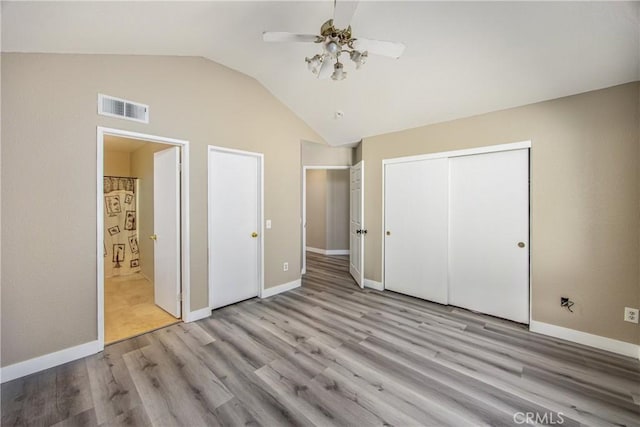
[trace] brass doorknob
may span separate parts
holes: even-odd
[[[386,231],[386,235],[389,236],[391,235],[391,232],[390,231]]]
[[[523,248],[525,247],[525,243],[523,242],[519,242],[518,245],[519,248]]]
[[[148,237],[150,238],[150,239],[155,241],[157,240],[157,236],[158,235],[154,234]]]
[[[251,236],[252,238],[256,238],[258,237],[258,233],[256,232],[252,232]]]

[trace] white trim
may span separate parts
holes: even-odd
[[[207,278],[208,301],[209,307],[213,307],[211,288],[211,273],[212,269],[211,265],[210,252],[212,237],[210,223],[210,215],[212,211],[212,199],[209,190],[209,184],[211,180],[211,160],[209,154],[213,151],[255,157],[258,159],[259,175],[259,195],[260,199],[258,203],[258,241],[259,247],[258,252],[259,264],[258,271],[259,277],[258,282],[258,292],[257,296],[261,297],[265,290],[264,287],[264,231],[265,227],[264,214],[264,153],[247,151],[211,145],[208,145],[207,150],[207,205],[208,209],[207,216],[207,262],[209,274]]]
[[[181,276],[182,282],[181,287],[182,295],[181,316],[190,313],[190,245],[189,202],[189,141],[117,129],[98,126],[97,131],[97,256],[97,291],[98,351],[102,351],[104,347],[104,259],[103,255],[104,235],[103,223],[104,219],[103,184],[104,166],[103,162],[104,142],[104,135],[118,136],[150,142],[172,145],[181,147],[181,253],[182,257],[181,268]]]
[[[296,280],[286,283],[265,289],[260,297],[261,298],[267,298],[283,292],[285,292],[297,288],[301,286],[301,279],[296,279]]]
[[[386,164],[384,159],[381,164],[382,168],[382,185],[381,190],[382,194],[381,199],[382,203],[381,226],[381,257],[381,290],[385,290],[385,253],[386,237],[385,200],[385,186]]]
[[[85,357],[91,355],[98,353],[101,349],[101,343],[96,340],[68,348],[7,366],[1,368],[0,374],[1,382],[3,383],[28,375]]]
[[[630,357],[640,359],[640,345],[638,345],[601,336],[538,321],[530,320],[529,331],[585,345],[597,348]]]
[[[342,249],[328,250],[311,247],[308,246],[304,248],[307,251],[324,255],[328,256],[337,255],[349,255],[351,250],[347,249]]]
[[[204,308],[187,313],[186,312],[186,316],[183,317],[184,322],[188,323],[203,319],[211,316],[212,310],[210,307],[206,307]]]
[[[527,148],[531,148],[532,145],[530,140],[518,142],[502,144],[466,149],[418,155],[394,158],[387,159],[383,159],[383,165],[397,163],[401,163],[442,158],[447,158],[489,153],[515,150]]]
[[[350,170],[351,166],[350,165],[340,166],[302,166],[302,193],[301,200],[302,204],[301,229],[301,265],[301,275],[306,274],[306,208],[306,180],[307,170]],[[320,254],[324,252],[316,252]],[[312,249],[311,252],[315,252]]]
[[[381,291],[384,291],[384,287],[382,282],[380,282],[364,278],[364,286],[365,288],[369,288]]]
[[[345,165],[341,166],[304,166],[302,167],[306,170],[346,170],[350,169],[351,165]]]
[[[307,251],[320,254],[325,255],[325,251],[326,250],[317,248],[306,246],[305,249]]]
[[[326,250],[325,253],[327,256],[338,255],[350,255],[350,250],[348,249],[338,249],[334,250]]]

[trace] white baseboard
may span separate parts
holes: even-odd
[[[186,315],[183,319],[183,321],[187,323],[196,321],[210,316],[212,312],[212,308],[206,307],[205,308],[193,311],[192,311]]]
[[[301,279],[296,279],[296,280],[273,287],[268,288],[263,290],[261,298],[267,298],[274,295],[290,290],[294,289],[301,286]]]
[[[328,250],[311,247],[306,246],[308,247],[305,247],[306,251],[307,251],[320,254],[329,256],[334,255],[349,255],[351,250],[347,249],[338,249]]]
[[[593,347],[638,359],[640,359],[640,345],[630,343],[579,331],[559,326],[537,321],[531,320],[529,327],[530,331],[542,334]]]
[[[380,282],[364,278],[364,287],[382,291],[384,290],[383,284]]]
[[[350,255],[350,250],[348,249],[338,249],[334,250],[327,250],[325,251],[325,255],[330,255],[328,256],[335,255]]]
[[[323,254],[324,256],[325,252],[325,251],[326,250],[317,248],[306,246],[305,249],[307,251],[315,253]]]
[[[0,382],[4,383],[34,373],[88,356],[98,353],[100,350],[99,342],[97,340],[61,350],[1,368],[0,375]]]

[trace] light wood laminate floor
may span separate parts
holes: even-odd
[[[105,343],[108,344],[132,337],[179,322],[179,320],[155,305],[153,284],[140,273],[127,276],[105,278]]]
[[[2,425],[102,425],[215,426],[220,425],[309,426],[520,425],[526,419],[554,425],[640,426],[640,362],[632,359],[531,333],[522,325],[385,291],[359,290],[348,275],[346,258],[308,254],[308,271],[302,287],[264,300],[254,299],[214,311],[212,317],[190,324],[178,324],[106,347],[105,352],[2,385]]]

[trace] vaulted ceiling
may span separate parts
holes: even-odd
[[[284,31],[317,34],[323,22],[333,16],[333,1],[159,2],[2,2],[2,52],[88,53],[202,56],[254,77],[332,145],[352,144],[364,137],[469,116],[640,80],[640,2],[440,2],[360,1],[351,23],[354,36],[403,42],[407,47],[401,59],[372,56],[359,71],[347,62],[348,77],[345,81],[318,80],[307,70],[304,58],[320,51],[319,45],[298,43],[264,43],[261,36],[263,31]],[[342,119],[335,119],[336,110],[344,113]]]

